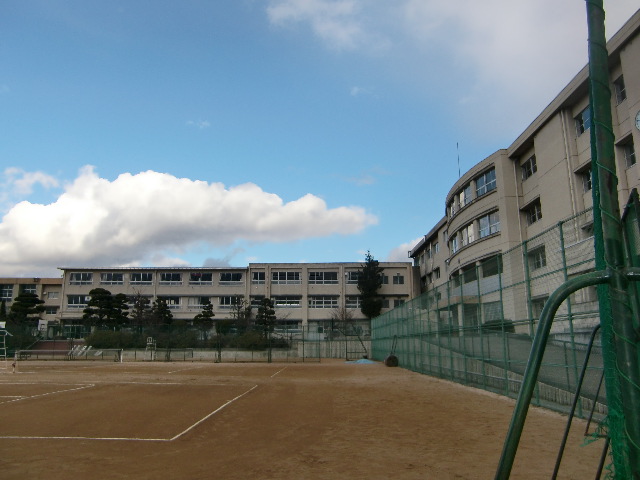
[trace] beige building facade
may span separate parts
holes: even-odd
[[[574,78],[516,140],[512,145],[482,160],[453,184],[445,200],[445,215],[408,254],[419,267],[423,289],[433,283],[441,283],[464,272],[465,268],[532,238],[560,221],[592,207],[590,134],[591,118],[588,101],[588,68],[584,67]],[[615,137],[619,202],[625,204],[632,189],[640,187],[640,172],[637,164],[636,147],[640,143],[640,12],[639,10],[609,42],[611,104]],[[583,225],[588,234],[589,225]]]
[[[41,314],[38,329],[44,332],[50,322],[56,323],[60,317],[61,302],[62,296],[62,278],[16,278],[6,277],[0,279],[0,302],[4,302],[6,310],[8,313],[16,297],[22,293],[32,293],[37,295],[40,299],[44,301],[43,305],[46,310]]]
[[[457,181],[443,200],[445,214],[408,254],[420,272],[421,292],[427,292],[450,285],[449,303],[461,305],[454,313],[462,319],[465,295],[484,295],[507,278],[514,282],[527,280],[527,288],[509,293],[516,298],[507,303],[502,297],[500,303],[511,305],[510,311],[502,311],[501,316],[514,319],[533,318],[549,293],[544,278],[553,270],[562,267],[556,263],[575,261],[582,266],[567,270],[571,276],[593,268],[591,263],[569,258],[580,250],[584,255],[584,245],[593,245],[592,185],[590,136],[591,126],[588,92],[588,67],[584,67],[511,145],[480,161]],[[612,117],[615,140],[616,172],[619,180],[617,191],[621,208],[625,205],[632,190],[640,186],[640,173],[636,153],[640,140],[640,9],[608,43]],[[565,221],[571,224],[572,232],[563,245],[545,244],[546,232]],[[504,254],[519,245],[524,249],[510,262]],[[476,292],[465,292],[465,285],[473,282]],[[536,276],[541,279],[538,283],[528,280]]]
[[[61,293],[58,319],[65,324],[79,323],[90,298],[90,291],[96,288],[103,288],[114,294],[122,293],[130,297],[141,295],[152,301],[163,297],[172,312],[174,319],[190,321],[200,312],[207,301],[212,303],[215,315],[214,320],[231,319],[233,305],[241,298],[256,307],[264,297],[273,301],[279,326],[288,329],[321,332],[337,309],[346,308],[367,335],[369,331],[369,323],[360,310],[360,297],[357,287],[357,275],[363,263],[254,263],[242,268],[79,268],[62,267]],[[379,292],[383,299],[383,313],[416,296],[419,290],[416,270],[410,262],[380,262],[383,272],[383,284]]]

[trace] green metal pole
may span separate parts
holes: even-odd
[[[551,294],[543,309],[533,342],[530,355],[524,375],[523,380],[504,445],[496,474],[495,480],[505,480],[509,478],[528,411],[535,388],[545,349],[555,313],[566,298],[572,293],[581,288],[592,285],[604,283],[610,280],[606,272],[596,271],[579,276],[563,284]]]
[[[611,275],[609,286],[609,303],[605,302],[600,305],[606,385],[609,410],[609,431],[616,477],[621,479],[640,478],[640,370],[638,366],[638,335],[634,332],[628,282],[623,273],[625,265],[621,220],[617,192],[617,181],[615,163],[614,137],[610,103],[609,72],[604,23],[603,0],[586,0],[589,37],[589,53],[590,95],[593,124],[592,140],[595,139],[595,150],[592,143],[592,169],[598,184],[594,204],[600,206],[602,223],[602,235],[600,239],[604,252],[604,262]]]

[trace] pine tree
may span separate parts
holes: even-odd
[[[206,343],[209,331],[213,328],[213,318],[215,315],[213,311],[213,306],[208,298],[202,303],[203,307],[201,312],[194,316],[193,323],[201,332],[202,338]]]
[[[45,311],[44,302],[34,293],[22,292],[14,300],[10,308],[10,313],[9,318],[17,324],[28,325],[32,324],[39,319],[41,313]]]
[[[275,326],[276,316],[274,307],[272,301],[268,298],[263,298],[258,308],[256,316],[256,324],[261,329],[263,334],[266,339],[271,332],[272,332]]]
[[[379,266],[379,262],[373,258],[368,250],[365,257],[365,261],[358,273],[358,278],[357,287],[361,295],[361,312],[370,320],[379,315],[382,309],[382,299],[378,293],[378,291],[382,285],[382,278],[383,268]]]
[[[168,325],[172,323],[173,319],[173,315],[167,304],[165,300],[161,298],[157,298],[154,302],[151,309],[151,318],[153,319],[153,323],[157,324]]]

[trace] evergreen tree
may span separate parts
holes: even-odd
[[[45,311],[44,302],[34,293],[30,293],[22,292],[14,300],[10,308],[9,319],[17,324],[24,325],[30,325],[35,323],[39,318],[41,313]]]
[[[202,339],[206,342],[208,338],[208,332],[212,329],[213,325],[213,318],[215,315],[213,311],[213,306],[209,299],[205,299],[207,300],[203,303],[203,308],[201,312],[196,315],[193,320],[193,324],[200,330],[202,335]]]
[[[275,310],[272,301],[268,298],[263,298],[257,310],[256,319],[256,325],[261,329],[265,339],[274,329],[276,319]]]
[[[154,302],[151,308],[151,317],[154,324],[159,324],[168,325],[172,323],[173,319],[173,315],[167,304],[165,300],[159,297]]]
[[[83,309],[83,319],[86,324],[94,326],[104,326],[118,329],[123,325],[127,323],[128,310],[127,299],[126,295],[122,294],[112,295],[110,291],[103,288],[94,288],[89,293],[91,298],[87,304],[87,308]]]
[[[361,295],[361,312],[370,320],[380,314],[382,307],[382,298],[378,295],[378,291],[382,285],[382,278],[383,268],[379,266],[379,262],[373,258],[368,250],[365,257],[365,261],[358,273],[358,278],[357,287]]]
[[[139,291],[135,296],[130,297],[129,301],[132,305],[131,313],[129,318],[132,323],[136,325],[146,325],[150,324],[152,320],[151,315],[151,302],[148,297],[143,296]]]

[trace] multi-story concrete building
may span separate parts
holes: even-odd
[[[320,334],[337,309],[344,308],[351,312],[354,320],[367,334],[370,326],[360,310],[360,297],[357,288],[357,274],[363,263],[257,263],[241,268],[79,268],[63,267],[59,320],[66,324],[79,323],[90,297],[91,289],[105,288],[113,294],[123,293],[130,297],[140,295],[153,299],[164,298],[175,319],[189,321],[200,312],[207,301],[212,303],[215,315],[214,320],[230,319],[233,305],[240,297],[256,307],[264,297],[272,299],[280,326],[292,330],[304,329]],[[383,272],[383,284],[379,292],[383,299],[383,311],[387,311],[418,294],[417,271],[410,262],[380,262]]]
[[[57,323],[60,314],[62,283],[62,278],[0,278],[0,301],[5,303],[6,310],[8,313],[16,297],[22,293],[32,293],[37,295],[44,303],[45,311],[41,314],[38,329],[45,332],[49,323]]]
[[[584,67],[575,77],[511,145],[482,160],[466,173],[453,185],[444,201],[445,215],[409,253],[420,273],[422,291],[428,291],[448,283],[454,288],[460,284],[460,298],[468,295],[463,286],[479,277],[485,279],[495,276],[500,269],[513,269],[511,276],[516,279],[516,269],[538,273],[541,278],[552,265],[552,255],[562,247],[546,245],[540,234],[569,218],[574,218],[570,240],[561,248],[570,256],[572,247],[592,238],[592,215],[588,211],[592,205],[590,130],[591,122],[588,93],[588,67]],[[640,187],[640,173],[636,158],[636,147],[640,142],[640,9],[608,42],[611,100],[615,140],[618,197],[621,205],[625,204],[632,189]],[[528,247],[518,261],[496,267],[496,260],[512,248],[524,243]],[[548,294],[548,287],[537,292],[534,284],[525,292],[517,293],[527,297],[529,307],[534,303],[536,311]],[[485,280],[483,287],[473,286],[480,294],[491,289],[491,281]],[[510,318],[526,318],[527,314],[513,307]],[[587,262],[580,267],[584,270],[594,267]],[[455,313],[465,317],[461,306]],[[569,273],[580,273],[578,268]]]

